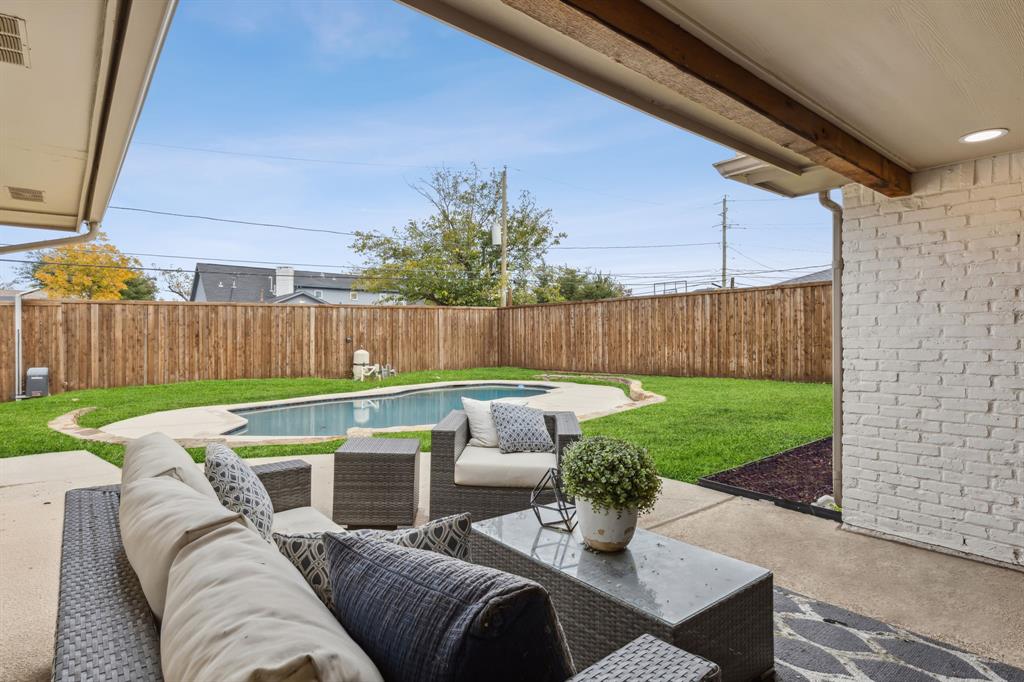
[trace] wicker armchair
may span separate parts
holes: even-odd
[[[455,464],[470,439],[468,417],[464,411],[454,410],[432,429],[430,486],[430,518],[434,519],[461,512],[469,512],[475,521],[502,515],[528,508],[532,488],[508,488],[456,485],[454,481]],[[573,412],[552,412],[545,414],[545,420],[555,446],[559,462],[565,447],[581,437],[580,425]]]

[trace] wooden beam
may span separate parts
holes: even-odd
[[[752,112],[785,129],[817,149],[799,150],[811,160],[887,196],[896,197],[910,195],[911,187],[909,171],[712,48],[684,29],[638,0],[555,0],[578,11],[580,19],[589,18],[625,38],[631,43],[738,103],[742,104],[747,112],[736,112],[736,119]],[[533,10],[529,13],[538,19],[538,6],[549,3],[526,0],[504,0],[510,5]]]
[[[910,194],[910,173],[903,167],[723,55],[676,24],[638,0],[499,0],[546,26],[650,80],[686,97],[704,109],[806,158],[813,164],[827,168],[889,197],[904,197]]]

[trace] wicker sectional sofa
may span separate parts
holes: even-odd
[[[70,490],[66,495],[59,592],[52,679],[56,681],[87,680],[163,680],[159,628],[122,545],[119,523],[120,485]],[[636,640],[613,655],[581,672],[575,679],[600,680],[628,679],[640,676],[652,680],[718,680],[719,667],[647,635]],[[303,461],[253,466],[268,492],[278,513],[310,506],[311,467]]]
[[[459,485],[455,483],[456,463],[465,450],[470,437],[468,416],[461,410],[454,410],[432,429],[430,475],[430,518],[434,519],[460,512],[469,512],[474,520],[481,520],[529,508],[532,487],[501,487],[470,485]],[[566,446],[579,439],[582,435],[577,417],[573,412],[551,412],[544,415],[548,431],[555,445],[554,462],[556,466]]]

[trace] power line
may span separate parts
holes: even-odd
[[[111,209],[174,217],[244,225],[266,227],[290,230],[334,234],[346,236],[359,236],[356,232],[346,231],[324,228],[315,228],[275,223],[263,222],[176,212],[135,207],[119,206],[115,205],[108,207]],[[674,248],[712,245],[718,242],[709,242],[705,243],[659,244],[625,245],[556,246],[549,247],[550,249],[567,250],[612,250],[619,249]]]
[[[549,249],[570,250],[593,250],[626,249],[673,248],[717,245],[719,242],[706,242],[702,243],[687,243],[665,244],[620,245],[573,246],[555,246],[549,247]]]
[[[110,209],[120,210],[175,217],[254,226],[267,227],[290,230],[310,232],[336,234],[347,236],[358,236],[353,232],[344,231],[322,228],[313,228],[282,224],[232,219],[195,214],[190,214],[133,207],[117,206],[109,206]]]
[[[769,268],[773,267],[748,256],[737,249],[729,245],[729,249],[734,252],[752,262],[762,267]]]
[[[135,144],[160,148],[220,155],[333,165],[434,170],[455,167],[466,167],[475,164],[465,163],[433,165],[425,164],[409,164],[355,160],[268,154],[197,146],[166,144],[140,141]],[[540,179],[609,198],[661,207],[673,207],[673,205],[632,197],[628,197],[552,177],[519,167],[512,167],[514,171],[534,176]],[[703,202],[675,208],[697,208],[705,206]],[[482,169],[491,170],[498,168],[490,166],[477,166]]]
[[[181,268],[150,266],[115,265],[52,261],[39,261],[28,259],[0,258],[0,262],[67,267],[72,267],[157,272],[180,272]],[[343,271],[330,274],[342,276],[368,279],[393,280],[399,279],[411,273],[444,273],[452,271],[423,269],[410,269],[395,273],[391,275],[367,274],[365,270]],[[825,267],[816,265],[781,269],[735,271],[737,275],[799,271]],[[263,275],[259,273],[221,270],[223,271],[206,271],[213,275],[258,277]],[[632,277],[657,277],[678,276],[684,273],[668,272],[636,274]],[[618,273],[608,272],[607,276],[630,278],[629,273]],[[175,258],[175,256],[153,253],[150,257]],[[703,278],[696,274],[695,278]]]

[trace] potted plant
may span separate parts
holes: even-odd
[[[645,449],[625,441],[608,437],[597,436],[583,438],[569,445],[562,454],[561,471],[564,492],[575,497],[578,524],[586,546],[595,550],[611,552],[623,550],[632,539],[639,514],[651,512],[661,490],[661,480],[658,476],[653,459]]]

